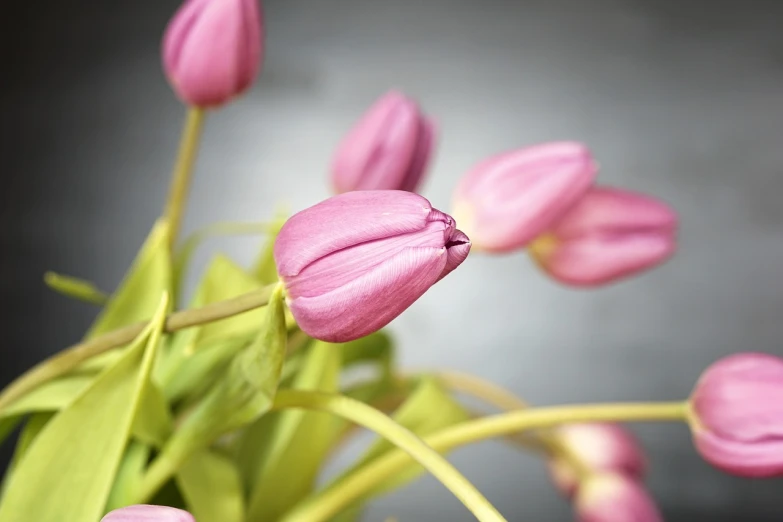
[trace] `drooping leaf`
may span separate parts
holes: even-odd
[[[156,383],[150,380],[146,383],[142,392],[138,409],[132,428],[132,435],[146,444],[156,447],[161,447],[174,429],[172,416],[165,398]]]
[[[245,510],[242,486],[237,468],[229,458],[208,450],[202,450],[193,454],[177,472],[176,481],[187,503],[187,508],[199,522],[244,522]]]
[[[275,520],[311,491],[330,445],[329,435],[331,431],[333,417],[327,413],[296,410],[279,412],[263,417],[244,432],[236,461],[240,464],[245,481],[249,486],[249,520]],[[308,350],[300,370],[290,386],[295,389],[334,392],[338,390],[341,355],[340,346],[317,340]]]
[[[180,397],[189,389],[203,379],[205,365],[197,363],[193,365],[186,363],[188,359],[195,357],[199,348],[228,339],[251,334],[257,330],[263,319],[264,309],[259,308],[230,318],[175,333],[171,338],[166,355],[156,373],[156,380],[162,383],[163,393],[170,401]],[[213,259],[196,291],[190,307],[198,307],[232,298],[259,289],[261,285],[230,259],[222,255],[218,255]],[[234,354],[228,353],[228,359]]]
[[[52,381],[46,382],[11,404],[0,412],[0,418],[4,418],[34,412],[58,411],[68,406],[95,380],[94,376],[77,374],[75,375],[68,375]]]
[[[283,312],[284,302],[282,287],[278,287],[272,292],[256,340],[236,355],[222,377],[192,409],[167,442],[158,458],[179,461],[182,455],[188,456],[207,447],[222,435],[251,423],[267,412],[271,407],[277,390],[286,349],[286,332]]]
[[[120,286],[110,298],[105,307],[87,333],[86,338],[91,338],[129,324],[150,319],[156,310],[162,294],[171,290],[171,269],[168,242],[169,231],[167,222],[161,220],[155,224]]]
[[[414,391],[393,416],[394,420],[420,436],[425,436],[452,425],[465,421],[470,417],[469,413],[448,394],[434,378],[423,378]],[[413,462],[405,471],[397,474],[384,482],[364,497],[360,503],[355,504],[352,510],[371,498],[402,486],[423,473],[423,467]],[[378,438],[357,463],[335,480],[332,484],[337,484],[340,480],[395,448],[391,442]],[[340,518],[341,522],[356,520],[346,513],[345,518]]]
[[[168,304],[165,293],[152,321],[116,364],[102,373],[83,393],[51,420],[34,440],[12,474],[0,507],[0,522],[18,522],[24,520],[39,522],[70,522],[98,520],[106,505],[113,479],[119,467],[144,386],[148,379],[159,341]]]
[[[59,274],[55,272],[49,271],[44,274],[44,281],[47,286],[56,292],[61,294],[78,300],[97,305],[103,305],[108,301],[109,297],[106,293],[97,288],[92,282],[70,276]]]
[[[203,242],[210,238],[218,236],[237,235],[257,235],[267,234],[274,230],[274,224],[262,223],[252,223],[227,222],[223,223],[216,223],[206,227],[193,233],[184,241],[182,246],[177,253],[174,260],[174,273],[175,289],[178,293],[181,290],[183,282],[195,251]]]
[[[0,490],[0,499],[2,499],[2,495],[6,488],[14,469],[22,458],[33,441],[49,421],[54,416],[53,412],[44,411],[46,412],[37,412],[30,415],[20,432],[13,456],[6,471]]]
[[[133,494],[140,484],[144,476],[145,469],[151,453],[151,448],[149,445],[139,441],[131,440],[126,449],[115,477],[113,483],[104,511],[110,511],[133,503]]]
[[[167,383],[166,392],[168,400],[173,402],[188,396],[188,398],[202,395],[209,387],[213,386],[215,379],[222,375],[233,357],[249,344],[253,339],[254,335],[248,334],[205,342],[195,347],[192,354],[188,354],[181,362],[178,369]]]

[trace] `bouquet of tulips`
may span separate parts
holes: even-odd
[[[407,373],[396,367],[392,340],[382,329],[436,283],[449,285],[470,251],[490,256],[527,249],[547,276],[572,287],[601,286],[638,273],[668,259],[675,250],[677,216],[667,205],[649,196],[596,184],[597,167],[587,147],[577,142],[544,143],[490,157],[470,170],[455,189],[450,215],[437,209],[416,192],[436,143],[436,126],[414,101],[397,91],[383,95],[342,140],[331,166],[335,195],[287,218],[273,215],[265,224],[219,223],[179,241],[179,232],[204,117],[248,89],[262,66],[263,28],[259,0],[187,0],[165,30],[163,66],[176,94],[189,108],[166,206],[120,286],[108,297],[84,280],[49,272],[45,281],[56,291],[101,306],[97,319],[81,341],[33,367],[0,392],[0,443],[19,427],[14,455],[0,488],[0,522],[309,522],[358,520],[367,502],[428,472],[437,477],[479,521],[498,522],[505,519],[443,455],[460,446],[496,437],[544,458],[555,486],[573,504],[576,519],[587,522],[655,522],[663,518],[643,484],[646,464],[643,451],[622,421],[684,422],[690,429],[696,450],[715,467],[740,476],[763,477],[783,474],[783,360],[771,355],[745,352],[716,362],[704,372],[689,399],[668,403],[613,403],[534,408],[510,392],[474,376],[446,371]],[[257,233],[267,236],[256,262],[248,269],[219,254],[212,259],[189,303],[182,303],[182,282],[194,250],[211,235]],[[351,465],[334,478],[319,480],[324,464],[359,427],[374,431],[379,438]],[[459,401],[465,396],[483,401],[492,413],[470,410]]]

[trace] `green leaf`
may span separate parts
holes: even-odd
[[[91,338],[126,325],[150,319],[156,310],[163,292],[171,292],[171,269],[168,245],[168,224],[164,221],[157,221],[120,286],[110,299],[88,332],[86,338]]]
[[[278,216],[269,226],[269,236],[263,249],[252,271],[256,279],[263,284],[270,284],[275,282],[279,279],[274,258],[274,245],[277,237],[286,219],[282,212],[278,212]]]
[[[420,436],[425,436],[452,425],[468,420],[471,416],[463,407],[453,400],[435,379],[429,378],[423,378],[414,391],[401,407],[393,415],[394,420]],[[407,469],[384,482],[362,499],[362,504],[373,497],[404,485],[423,473],[423,469],[420,465],[413,463]],[[393,444],[384,439],[378,439],[358,462],[333,482],[335,484],[347,476],[395,448]],[[340,522],[347,522],[352,519],[346,514],[346,518],[340,518]]]
[[[34,441],[12,474],[0,508],[0,522],[18,522],[24,520],[39,522],[77,522],[98,520],[105,507],[113,480],[120,464],[144,386],[148,379],[160,338],[169,299],[164,295],[152,322],[134,342],[119,361],[100,375],[87,390],[52,419]]]
[[[142,442],[131,440],[126,449],[114,480],[113,486],[108,498],[107,505],[104,510],[107,512],[133,503],[133,493],[142,481],[144,474],[151,452],[150,446]]]
[[[392,376],[394,357],[394,353],[392,340],[388,334],[381,330],[359,339],[339,345],[343,354],[343,362],[345,366],[367,362],[372,362],[378,364],[381,371],[381,375]]]
[[[139,408],[132,427],[133,436],[149,445],[156,447],[161,447],[174,430],[174,422],[166,400],[159,388],[154,382],[148,380],[145,386],[140,399]]]
[[[332,444],[328,436],[331,432],[333,417],[327,413],[296,410],[279,412],[263,417],[244,432],[237,456],[245,481],[250,487],[249,520],[275,520],[308,494],[313,488],[317,475]],[[338,388],[341,359],[340,346],[318,341],[309,348],[302,367],[290,387],[297,389],[336,392]]]
[[[94,376],[77,374],[65,376],[55,380],[44,383],[8,406],[0,412],[0,419],[33,412],[58,411],[68,406],[95,380]]]
[[[177,253],[174,260],[174,272],[175,290],[179,291],[182,287],[182,283],[185,277],[193,255],[198,247],[206,240],[215,236],[267,234],[275,230],[275,224],[270,225],[266,223],[249,223],[228,222],[224,223],[216,223],[199,230],[192,234],[184,241],[182,246]]]
[[[54,416],[54,412],[40,412],[32,414],[27,420],[19,435],[12,459],[6,471],[0,490],[0,500],[6,489],[13,471],[33,441],[38,435],[49,421]],[[16,417],[16,419],[21,419],[21,417]]]
[[[206,450],[202,450],[193,454],[179,470],[176,476],[176,481],[187,503],[187,508],[199,522],[243,522],[245,514],[244,501],[242,487],[238,471],[230,459],[214,452]]]
[[[230,338],[215,340],[203,343],[195,347],[194,352],[183,359],[177,372],[173,374],[167,385],[165,394],[168,400],[173,402],[186,397],[189,399],[203,395],[207,389],[213,385],[215,380],[224,373],[231,360],[244,348],[249,345],[255,335],[244,335]]]
[[[49,271],[44,274],[44,281],[47,286],[56,292],[69,297],[96,305],[103,305],[108,301],[109,297],[106,293],[100,290],[91,282],[81,279]]]
[[[157,381],[162,383],[164,395],[170,400],[178,399],[194,386],[203,380],[205,375],[204,369],[210,367],[200,362],[190,365],[187,360],[195,357],[201,347],[220,342],[226,339],[246,336],[256,331],[263,321],[264,309],[259,308],[236,316],[199,327],[183,330],[173,335],[167,353],[155,375]],[[236,297],[258,289],[262,286],[231,260],[223,255],[218,255],[213,259],[196,291],[191,307],[198,307]],[[229,349],[225,360],[229,359],[235,352]],[[207,356],[208,362],[211,356]]]
[[[232,361],[224,375],[202,400],[198,402],[169,440],[158,458],[175,468],[184,457],[207,447],[222,435],[253,422],[271,408],[277,389],[285,356],[287,333],[285,328],[283,286],[279,286],[273,291],[265,312],[266,316],[253,343],[241,351]]]

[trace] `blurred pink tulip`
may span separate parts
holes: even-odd
[[[660,264],[674,253],[676,246],[677,215],[669,206],[653,198],[633,192],[607,187],[594,187],[551,228],[531,244],[530,251],[536,261],[549,275],[560,282],[575,286],[597,286],[623,278]]]
[[[421,113],[416,103],[397,91],[385,95],[374,104],[348,133],[337,148],[332,166],[332,179],[336,193],[360,190],[371,190],[394,189],[415,192],[421,181],[434,147],[435,132],[434,123]]]
[[[454,193],[452,210],[454,215],[478,249],[490,252],[507,252],[524,247],[533,239],[546,230],[581,198],[592,184],[596,175],[597,167],[588,149],[583,144],[570,142],[553,142],[521,149],[491,158],[479,164],[463,178]]]
[[[591,476],[580,487],[575,499],[575,508],[578,522],[662,522],[663,519],[654,501],[640,482],[623,474],[606,473]]]
[[[194,516],[185,511],[171,507],[148,505],[133,505],[112,511],[103,517],[101,522],[195,522]]]
[[[603,423],[566,424],[552,431],[552,435],[557,436],[563,445],[567,448],[571,455],[579,459],[586,467],[595,472],[612,472],[624,474],[630,478],[639,479],[643,477],[646,466],[646,458],[635,437],[625,428],[617,424]],[[549,466],[552,477],[559,490],[569,497],[575,493],[579,485],[578,476],[566,459],[557,458],[549,462]]]
[[[299,326],[312,337],[331,342],[344,342],[365,336],[383,327],[405,310],[434,284],[462,263],[467,256],[471,245],[467,236],[455,228],[455,222],[451,217],[433,208],[425,198],[407,191],[380,190],[350,192],[330,198],[291,217],[282,227],[273,250],[278,272],[285,286],[290,309]]]
[[[783,476],[783,359],[764,353],[740,353],[721,359],[707,368],[698,382],[691,397],[692,415],[691,426],[696,447],[705,460],[718,468],[735,475],[750,477],[764,477]]]
[[[259,0],[186,0],[171,20],[165,32],[163,44],[163,63],[168,78],[178,96],[187,104],[199,107],[220,106],[249,88],[260,70],[263,50],[262,17]]]

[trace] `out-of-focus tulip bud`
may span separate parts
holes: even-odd
[[[133,505],[112,511],[103,517],[101,522],[195,522],[194,516],[185,511],[171,507],[148,505]]]
[[[262,30],[262,17],[259,0],[186,0],[171,20],[165,31],[163,43],[163,65],[168,78],[178,96],[187,104],[199,107],[211,107],[223,104],[244,91],[252,84],[261,66],[263,49]]]
[[[574,286],[595,286],[614,281],[660,264],[674,253],[676,246],[677,215],[669,206],[653,198],[633,192],[607,187],[594,187],[548,231],[533,242],[530,247],[531,254],[544,271],[560,282]]]
[[[349,192],[330,198],[291,217],[281,229],[275,244],[274,255],[279,275],[284,283],[290,308],[300,327],[312,337],[330,342],[345,342],[365,336],[383,327],[405,310],[431,286],[460,264],[467,257],[471,245],[467,236],[455,228],[455,222],[450,216],[433,208],[425,198],[410,192],[385,190]]]
[[[735,475],[750,477],[762,477],[783,476],[783,359],[764,353],[740,353],[721,359],[707,368],[696,385],[691,398],[691,425],[695,446],[705,460],[718,468]]]
[[[360,190],[402,190],[414,192],[422,179],[434,146],[435,127],[431,120],[424,116],[415,102],[398,92],[393,91],[385,95],[374,104],[348,133],[338,147],[332,165],[333,186],[337,193]]]
[[[562,445],[574,458],[578,458],[581,463],[592,472],[613,472],[625,474],[631,478],[639,479],[643,477],[646,467],[645,455],[634,436],[625,428],[617,424],[601,423],[588,423],[564,425],[552,431],[552,435],[558,437]],[[579,485],[579,477],[566,458],[556,458],[550,461],[549,466],[552,477],[559,490],[569,497],[575,493]]]
[[[491,158],[479,164],[462,179],[455,191],[453,199],[453,214],[479,250],[491,252],[507,252],[524,247],[533,239],[550,227],[585,194],[594,181],[597,168],[589,151],[583,144],[570,142],[553,142],[522,149]]]
[[[663,519],[654,501],[640,482],[623,474],[616,473],[595,474],[581,485],[575,498],[575,507],[577,518],[580,522],[663,522]]]

